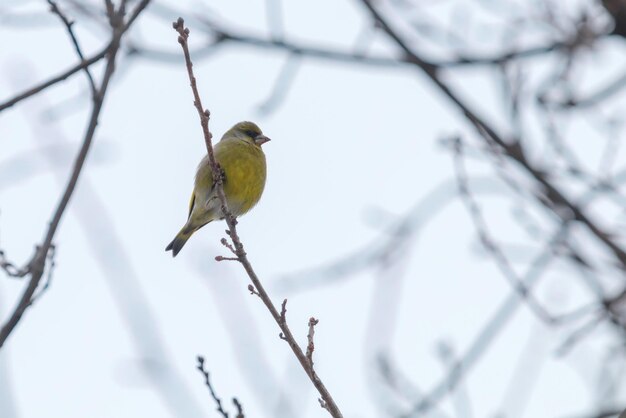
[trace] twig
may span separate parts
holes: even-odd
[[[219,256],[219,255],[215,257],[215,260],[219,262],[224,261],[238,261],[240,260],[236,257],[229,257]]]
[[[309,365],[308,360],[293,336],[286,322],[282,321],[280,315],[260,281],[247,257],[244,247],[237,233],[236,227],[237,221],[228,209],[224,193],[220,168],[214,157],[212,142],[212,136],[208,126],[210,112],[203,108],[197,87],[196,79],[194,75],[188,45],[189,29],[184,26],[184,21],[181,17],[173,23],[173,27],[179,34],[178,41],[183,49],[188,75],[194,98],[194,103],[200,119],[210,164],[214,178],[216,191],[221,203],[221,209],[228,227],[227,233],[231,238],[238,260],[242,264],[252,283],[248,288],[251,292],[256,293],[268,309],[281,330],[284,337],[311,381],[318,391],[322,398],[326,408],[333,417],[338,418],[343,416],[332,397],[313,368]]]
[[[237,410],[237,413],[236,418],[245,418],[243,411],[243,407],[236,397],[232,399],[234,405]]]
[[[50,6],[51,12],[57,15],[61,20],[65,26],[75,48],[77,54],[81,60],[83,63],[85,60],[82,50],[72,28],[74,22],[69,20],[66,15],[62,12],[54,0],[46,0]],[[84,71],[88,79],[91,88],[92,96],[96,94],[97,89],[95,83],[88,66],[83,68]]]
[[[205,370],[204,365],[204,357],[197,355],[197,368],[203,375],[205,384],[208,388],[210,392],[211,396],[215,402],[217,406],[217,411],[221,414],[223,418],[229,418],[229,414],[223,409],[222,405],[221,400],[216,394],[212,385],[210,381],[210,377],[209,372]]]
[[[542,307],[532,294],[530,290],[518,276],[505,255],[492,238],[489,232],[488,227],[481,210],[470,191],[467,179],[467,174],[463,160],[463,144],[461,138],[455,139],[454,154],[454,159],[458,185],[460,194],[467,207],[483,246],[492,257],[504,276],[510,283],[513,289],[522,299],[526,301],[529,307],[540,319],[549,324],[555,323],[554,319],[544,307]]]
[[[4,251],[0,250],[0,268],[6,273],[8,277],[15,278],[19,279],[27,275],[29,271],[28,272],[28,268],[20,268],[18,267],[7,259]]]
[[[315,326],[320,322],[312,316],[309,320],[308,325],[309,329],[307,337],[308,342],[307,347],[306,356],[309,362],[311,368],[313,368],[314,363],[313,360],[313,353],[315,348],[314,343],[314,338]]]
[[[67,185],[53,215],[43,242],[27,266],[31,277],[28,285],[13,312],[0,331],[0,348],[2,347],[11,333],[22,317],[27,308],[31,305],[33,296],[39,284],[44,272],[46,260],[58,227],[72,196],[81,173],[95,133],[106,92],[115,69],[115,61],[120,45],[121,37],[130,26],[128,22],[124,25],[123,18],[123,9],[124,1],[116,15],[116,19],[112,19],[112,38],[109,49],[104,53],[107,57],[107,63],[100,87],[92,98],[93,106],[86,133],[83,142],[74,162],[74,166]],[[143,0],[135,8],[132,15],[134,20],[148,4],[151,0]]]
[[[224,238],[223,237],[220,241],[222,245],[229,249],[235,256],[236,254],[236,252],[232,245]]]

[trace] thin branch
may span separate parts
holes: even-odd
[[[307,347],[306,356],[309,362],[311,368],[313,368],[314,363],[313,360],[313,354],[315,347],[314,342],[314,338],[315,326],[320,322],[312,316],[309,320],[308,325],[309,329],[307,337],[308,342]]]
[[[81,60],[81,62],[85,62],[85,59],[77,38],[74,33],[72,26],[73,26],[74,22],[69,20],[67,16],[62,12],[54,0],[46,0],[50,6],[51,12],[58,16],[61,20],[65,26],[74,46],[75,50],[77,54]],[[88,79],[91,88],[92,96],[95,95],[97,89],[94,80],[88,66],[83,68],[83,69]]]
[[[210,392],[212,398],[215,402],[217,406],[217,411],[221,414],[223,418],[229,418],[229,415],[223,408],[221,400],[216,394],[214,389],[210,381],[210,376],[209,372],[205,370],[204,365],[204,357],[200,356],[197,356],[197,368],[203,375],[205,384],[208,388]]]
[[[231,238],[238,260],[242,264],[252,283],[248,288],[257,293],[268,309],[281,330],[284,337],[299,361],[302,367],[321,396],[323,405],[334,418],[344,417],[335,402],[316,372],[310,365],[306,356],[296,341],[286,322],[282,320],[280,314],[267,293],[248,259],[243,245],[237,233],[236,227],[237,221],[228,209],[222,182],[221,170],[213,155],[212,136],[208,126],[210,112],[203,108],[197,87],[196,79],[193,73],[192,64],[189,52],[188,43],[189,29],[184,27],[184,20],[180,18],[172,25],[179,35],[178,40],[183,50],[187,71],[194,97],[194,104],[200,118],[210,164],[214,178],[216,191],[221,203],[221,209],[228,227],[227,233]]]
[[[104,58],[108,54],[112,47],[112,43],[109,43],[99,52],[90,58],[80,62],[64,72],[25,91],[4,102],[0,103],[0,112],[15,105],[21,101],[30,97],[60,82],[65,80],[76,73],[90,66]]]
[[[7,259],[5,254],[3,250],[0,250],[0,269],[2,269],[8,277],[15,278],[21,278],[27,275],[29,272],[28,268],[22,268],[18,267]]]
[[[410,56],[387,57],[340,50],[332,48],[293,42],[280,38],[268,39],[256,36],[218,28],[214,24],[209,24],[207,29],[219,40],[250,45],[267,49],[283,50],[292,54],[341,62],[351,62],[375,66],[392,67],[405,64],[415,64]],[[481,66],[499,64],[513,60],[531,58],[562,50],[571,48],[571,42],[558,41],[551,44],[517,50],[506,51],[489,56],[479,56],[463,55],[448,60],[432,61],[433,65],[443,68],[454,68],[468,66]]]
[[[626,72],[594,92],[585,97],[577,98],[573,97],[561,102],[547,102],[547,99],[540,97],[540,99],[554,106],[568,109],[581,110],[586,109],[599,103],[613,96],[622,91],[623,88],[626,87]]]
[[[514,291],[525,301],[532,312],[543,321],[550,324],[556,321],[543,306],[542,307],[532,294],[530,290],[518,276],[507,258],[491,236],[489,232],[488,227],[481,210],[476,201],[471,193],[467,180],[467,174],[463,160],[463,144],[461,139],[457,138],[455,142],[454,153],[454,159],[458,185],[460,194],[467,207],[483,246],[492,257],[502,273],[510,283]]]
[[[237,411],[237,414],[235,418],[245,418],[243,411],[243,407],[236,397],[232,399],[232,400],[235,407]]]
[[[91,57],[83,60],[64,72],[25,91],[3,102],[0,102],[0,112],[13,106],[23,100],[29,98],[46,89],[60,82],[65,80],[80,71],[91,66],[107,56],[107,55],[113,48],[113,39],[97,53]],[[127,32],[140,14],[149,4],[151,0],[142,0],[133,11],[121,29],[122,34]]]
[[[52,243],[59,225],[75,189],[94,137],[107,88],[115,70],[115,60],[120,47],[121,37],[130,26],[123,22],[123,2],[115,17],[111,19],[112,29],[112,38],[109,49],[103,54],[107,56],[107,63],[100,87],[93,96],[93,107],[83,142],[74,162],[74,166],[66,187],[56,208],[44,239],[31,260],[26,267],[30,274],[30,280],[28,285],[13,312],[0,331],[0,349],[22,317],[27,308],[32,304],[33,297],[43,275],[48,254],[53,244]],[[150,0],[144,0],[134,8],[133,16],[137,16],[148,4]]]

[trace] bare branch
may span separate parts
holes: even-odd
[[[461,139],[457,137],[454,154],[455,160],[455,165],[460,194],[466,205],[474,223],[483,246],[493,258],[504,276],[510,283],[513,289],[520,297],[526,301],[530,309],[542,320],[547,323],[553,323],[554,319],[547,311],[547,310],[536,301],[530,290],[517,275],[504,254],[495,242],[491,237],[485,220],[483,216],[480,208],[469,190],[467,179],[467,175],[463,161],[463,144]]]
[[[315,326],[320,322],[312,316],[309,320],[308,325],[309,329],[307,337],[308,342],[307,347],[306,356],[309,362],[311,368],[313,368],[314,363],[313,360],[313,353],[315,348],[314,341],[314,336]]]
[[[243,407],[236,397],[232,399],[232,400],[235,407],[237,411],[237,414],[235,418],[245,418],[243,411]]]
[[[43,275],[47,258],[55,235],[61,220],[67,208],[76,186],[94,137],[107,88],[115,70],[115,60],[119,49],[122,36],[130,26],[123,23],[123,2],[116,19],[112,19],[112,38],[109,49],[104,53],[107,57],[107,63],[101,84],[93,96],[93,102],[91,114],[83,142],[74,162],[74,166],[66,187],[56,208],[44,239],[31,260],[27,266],[30,276],[29,282],[12,314],[0,330],[0,348],[2,347],[11,333],[22,317],[27,308],[32,304],[33,297]],[[150,0],[144,0],[134,8],[133,16],[137,16],[148,4]]]
[[[50,6],[51,12],[58,16],[64,24],[71,39],[77,54],[82,62],[86,61],[85,60],[83,53],[79,44],[78,40],[75,35],[72,27],[74,22],[69,20],[66,15],[62,12],[54,0],[46,0]],[[95,83],[88,66],[83,68],[84,71],[88,79],[91,88],[92,96],[96,94],[97,89]]]
[[[208,388],[210,392],[212,398],[215,402],[217,406],[217,411],[221,414],[223,418],[229,418],[229,415],[223,408],[221,400],[216,394],[214,389],[210,381],[210,376],[208,371],[204,367],[205,358],[199,355],[197,357],[197,368],[203,375],[205,384]],[[238,401],[236,405],[240,408]]]
[[[205,141],[217,193],[221,203],[221,209],[228,227],[227,233],[231,238],[238,260],[242,264],[252,283],[248,288],[253,293],[258,295],[270,312],[282,332],[284,338],[288,343],[307,375],[322,397],[325,407],[333,417],[338,418],[343,416],[332,397],[313,368],[309,364],[308,359],[294,338],[286,322],[282,320],[280,315],[260,281],[247,257],[244,247],[237,233],[236,227],[237,223],[236,219],[228,209],[226,198],[224,194],[220,168],[215,159],[212,143],[212,135],[208,126],[210,112],[203,108],[197,87],[196,79],[193,73],[193,65],[190,57],[188,45],[189,29],[184,26],[184,21],[181,17],[172,26],[179,33],[178,41],[183,49],[188,75],[194,98],[194,104],[200,118]]]
[[[23,100],[29,98],[50,87],[55,85],[60,82],[65,80],[76,73],[88,67],[104,58],[108,54],[112,47],[112,43],[108,43],[101,51],[89,58],[80,62],[66,71],[23,92],[4,102],[0,103],[0,112],[13,106]]]

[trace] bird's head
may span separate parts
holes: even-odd
[[[246,141],[251,142],[258,146],[270,141],[270,138],[264,135],[259,127],[255,123],[247,121],[243,121],[236,124],[224,134],[224,137],[235,137]]]

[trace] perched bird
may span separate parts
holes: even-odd
[[[223,188],[229,211],[236,217],[243,215],[251,209],[259,200],[263,192],[266,180],[266,160],[261,145],[269,141],[257,125],[251,122],[244,121],[238,123],[228,130],[214,147],[214,156],[222,171],[223,179]],[[201,161],[196,172],[195,183],[191,198],[187,222],[166,249],[172,251],[172,255],[176,256],[194,232],[210,222],[224,217],[221,208],[221,203],[216,191],[212,170],[207,155]]]

